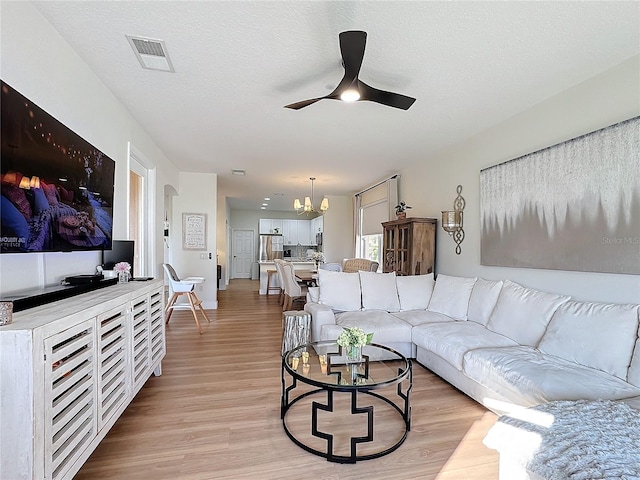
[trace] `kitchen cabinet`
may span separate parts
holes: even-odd
[[[383,273],[396,272],[396,275],[416,275],[434,273],[435,263],[436,219],[430,218],[407,218],[383,223],[383,231]]]
[[[283,219],[259,219],[259,234],[283,234]]]
[[[285,219],[283,222],[283,229],[284,245],[297,245],[298,241],[298,231],[297,220],[292,220]]]
[[[317,219],[308,220],[286,219],[259,219],[259,234],[271,234],[278,233],[283,235],[283,245],[289,245],[316,246],[316,233],[322,232],[322,216]]]
[[[319,216],[311,220],[311,234],[314,239],[315,239],[315,234],[324,232],[323,231],[323,216]]]
[[[2,391],[2,414],[0,418],[0,443],[3,447],[0,462],[0,479],[71,479],[104,437],[151,374],[160,372],[160,363],[165,354],[163,281],[157,280],[152,282],[119,284],[16,313],[12,324],[0,327],[0,384]]]
[[[313,245],[310,232],[311,231],[310,222],[309,220],[296,220],[297,225],[298,241],[299,245],[308,246]],[[315,244],[315,237],[314,239],[313,239]]]

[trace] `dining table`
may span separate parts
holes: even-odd
[[[295,270],[295,276],[297,281],[304,283],[308,286],[316,286],[316,282],[318,277],[317,271],[313,270]]]

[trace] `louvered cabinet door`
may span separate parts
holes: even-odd
[[[131,315],[132,340],[130,348],[132,357],[131,368],[133,388],[133,394],[137,393],[148,377],[150,352],[149,337],[150,332],[149,313],[149,305],[148,296],[145,295],[134,300]]]
[[[97,430],[96,413],[96,393],[94,372],[95,336],[94,327],[96,319],[90,319],[52,336],[44,339],[45,365],[45,386],[44,390],[45,418],[44,428],[45,432],[45,479],[62,479],[68,470],[94,439]]]
[[[102,429],[113,415],[121,411],[128,401],[128,378],[129,370],[127,366],[128,357],[126,328],[127,314],[127,309],[123,306],[119,308],[100,315],[97,322],[98,332],[98,347],[97,351],[98,373],[98,430]]]
[[[151,367],[155,367],[164,356],[166,352],[165,345],[165,331],[164,312],[163,295],[161,290],[149,293],[150,317],[150,363]]]

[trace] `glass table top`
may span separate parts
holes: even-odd
[[[367,345],[362,348],[363,361],[348,363],[346,355],[342,354],[340,346],[334,341],[323,341],[300,346],[286,353],[283,362],[284,366],[289,373],[307,383],[319,386],[374,388],[394,383],[401,377],[405,376],[409,367],[409,361],[401,354],[390,348],[376,344]]]

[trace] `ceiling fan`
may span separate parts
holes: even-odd
[[[298,102],[287,105],[284,107],[297,110],[310,105],[322,99],[335,99],[347,102],[364,101],[370,101],[405,110],[411,107],[416,99],[401,94],[380,90],[372,87],[359,80],[358,77],[364,56],[367,34],[363,31],[346,31],[339,34],[340,46],[342,57],[342,62],[345,72],[344,76],[336,88],[328,95]]]

